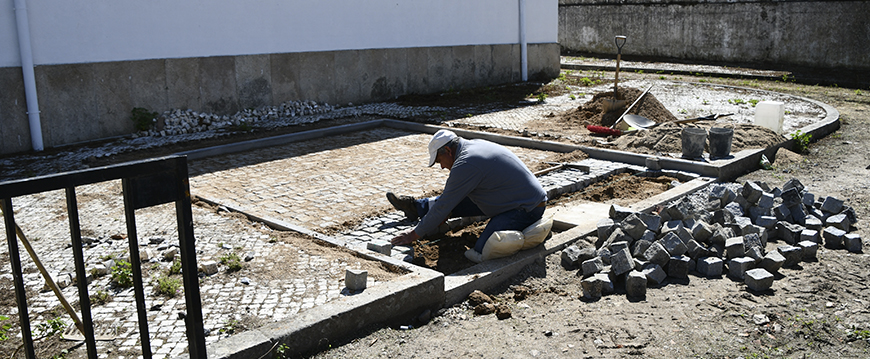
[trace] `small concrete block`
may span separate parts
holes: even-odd
[[[851,224],[846,215],[842,213],[828,217],[824,224],[827,226],[832,226],[836,228],[840,229],[844,231],[848,231]],[[821,221],[819,221],[819,226],[821,226]]]
[[[757,206],[764,209],[772,209],[774,205],[774,195],[770,193],[764,192],[758,201]]]
[[[805,217],[804,223],[804,227],[815,230],[820,230],[824,227],[823,222],[820,218],[814,215],[810,214]]]
[[[783,263],[783,267],[791,267],[799,264],[802,259],[801,247],[795,246],[787,245],[777,247],[777,251],[785,258],[785,262]]]
[[[762,268],[757,268],[746,271],[745,276],[745,283],[750,290],[757,291],[764,291],[770,289],[774,281],[774,277],[771,273],[766,270]]]
[[[730,189],[726,189],[723,195],[720,199],[722,203],[721,202],[721,207],[723,207],[736,199],[737,195],[735,192]]]
[[[667,275],[671,277],[678,278],[688,278],[689,266],[690,258],[686,256],[672,256],[667,265]]]
[[[602,285],[602,294],[610,294],[615,292],[615,288],[613,282],[609,274],[603,273],[596,273],[593,277],[601,281]]]
[[[673,220],[666,222],[662,228],[661,229],[660,234],[664,236],[666,234],[673,232],[675,232],[683,228],[683,224],[682,220]]]
[[[806,225],[806,218],[808,213],[802,204],[799,204],[789,207],[789,209],[793,223],[798,224],[804,226]]]
[[[609,265],[610,263],[610,259],[612,255],[612,252],[608,249],[610,248],[601,248],[596,252],[596,256],[602,260],[605,265]]]
[[[776,228],[778,237],[784,241],[789,244],[793,244],[797,242],[800,238],[800,234],[805,228],[805,227],[784,221],[779,221]]]
[[[734,229],[737,234],[742,235],[753,232],[752,228],[753,224],[750,218],[741,216],[734,217],[734,222],[732,225],[732,229]]]
[[[604,240],[608,238],[615,228],[615,223],[612,219],[608,218],[603,218],[597,221],[597,232],[599,240]]]
[[[609,248],[611,252],[612,253],[616,253],[622,250],[622,249],[626,249],[629,248],[629,243],[626,241],[618,241],[620,242],[615,242],[610,244]]]
[[[644,253],[643,258],[652,263],[661,266],[665,265],[670,258],[669,254],[663,245],[658,241],[651,244],[648,249]]]
[[[797,244],[798,247],[801,247],[802,251],[802,261],[811,261],[817,259],[817,252],[819,247],[819,243],[812,241],[804,240]]]
[[[804,192],[805,187],[798,179],[794,178],[793,178],[789,180],[783,185],[783,191],[785,191],[794,188],[797,192],[802,193]]]
[[[679,237],[673,232],[668,232],[660,241],[670,256],[679,256],[685,254],[688,249],[680,237]]]
[[[345,285],[349,290],[353,291],[357,291],[364,290],[367,284],[367,270],[355,269],[346,269]]]
[[[735,202],[732,202],[725,205],[723,209],[728,212],[734,217],[740,217],[745,215],[743,208],[739,203]]]
[[[611,258],[611,269],[613,274],[618,276],[630,271],[634,268],[634,264],[633,259],[630,254],[627,247],[619,251],[614,253]]]
[[[765,254],[761,247],[753,246],[746,250],[745,256],[754,259],[756,263],[760,263],[763,259],[765,255]]]
[[[583,279],[581,282],[581,286],[584,297],[590,299],[600,299],[602,295],[602,291],[604,286],[602,279],[594,276]]]
[[[706,248],[696,241],[695,240],[691,240],[686,244],[687,250],[686,254],[691,258],[695,259],[700,257],[707,256],[707,252]]]
[[[609,217],[616,222],[620,222],[627,218],[629,215],[637,213],[629,208],[617,205],[613,204],[615,205],[611,205],[609,212]]]
[[[859,234],[855,233],[851,233],[844,236],[844,245],[847,250],[854,253],[861,253],[863,250],[863,245],[862,240]]]
[[[846,232],[840,229],[833,227],[826,227],[823,231],[822,235],[824,239],[824,243],[826,247],[836,249],[843,248],[843,243]]]
[[[626,219],[620,222],[620,226],[626,234],[634,239],[640,239],[643,234],[647,229],[646,224],[634,213],[629,215]]]
[[[662,220],[659,215],[643,213],[638,213],[638,216],[644,223],[650,231],[657,232],[661,229]]]
[[[591,247],[585,247],[582,249],[575,245],[571,245],[562,250],[561,255],[561,261],[563,266],[567,268],[574,268],[584,261],[592,258],[595,254],[595,249]]]
[[[772,216],[761,216],[756,219],[755,225],[762,227],[763,227],[769,230],[773,230],[774,229],[777,222],[777,221],[776,217]]]
[[[751,206],[748,211],[748,216],[753,223],[757,222],[759,217],[766,216],[772,216],[773,214],[772,209],[767,209],[756,206]]]
[[[840,213],[843,208],[844,201],[838,199],[831,196],[827,196],[821,206],[821,210],[830,213]]]
[[[652,230],[647,230],[639,240],[644,240],[651,243],[655,241],[656,239],[656,232],[650,231]]]
[[[721,276],[723,269],[723,263],[722,259],[715,257],[706,257],[698,260],[696,266],[696,270],[703,275],[707,277],[712,278]]]
[[[217,273],[218,271],[218,263],[215,261],[205,261],[200,264],[200,271],[206,274],[207,275],[212,275]]]
[[[694,238],[689,227],[684,226],[684,227],[679,230],[675,232],[680,239],[684,244],[691,240],[695,239]]]
[[[162,253],[162,256],[165,261],[173,261],[175,258],[179,251],[177,247],[172,247]]]
[[[725,245],[725,249],[726,253],[725,258],[728,259],[743,257],[745,254],[744,237],[733,237],[726,240]]]
[[[639,258],[644,257],[644,252],[648,249],[652,242],[652,241],[644,239],[636,241],[631,245],[632,249],[631,253],[633,257]]]
[[[596,257],[582,262],[581,268],[583,273],[583,277],[587,277],[599,272],[604,268],[604,264],[601,257]]]
[[[729,211],[723,208],[713,212],[710,218],[710,222],[716,224],[724,225],[733,222],[734,215]]]
[[[802,198],[802,202],[805,206],[810,207],[814,206],[815,200],[815,195],[812,193],[808,192],[804,192]]]
[[[753,247],[757,247],[763,250],[766,246],[766,241],[762,240],[760,235],[756,233],[749,233],[743,236],[745,251]]]
[[[729,270],[729,276],[736,279],[744,280],[745,272],[755,267],[755,259],[748,257],[740,257],[731,259],[728,266]]]
[[[706,222],[702,221],[699,221],[696,226],[692,230],[692,235],[693,239],[701,243],[707,243],[713,234],[713,227]]]
[[[390,242],[381,240],[375,240],[367,243],[367,249],[389,256],[392,250],[392,245]]]
[[[609,248],[610,244],[617,242],[623,241],[631,243],[635,240],[626,234],[620,226],[616,224],[616,226],[610,235],[602,244],[602,246]]]
[[[642,272],[646,276],[648,285],[653,286],[661,284],[667,277],[666,272],[662,268],[662,267],[656,264],[650,264],[643,268]]]
[[[791,219],[791,213],[787,206],[785,204],[774,207],[773,212],[774,216],[776,217],[778,221],[790,221]]]
[[[806,229],[802,231],[801,232],[798,241],[809,241],[814,242],[820,244],[822,243],[821,238],[819,231],[811,229]]]
[[[759,267],[763,268],[769,272],[773,273],[778,271],[782,266],[785,262],[786,258],[781,254],[777,251],[770,251],[765,256],[759,265]]]
[[[749,203],[754,204],[759,200],[764,192],[759,185],[753,182],[747,181],[744,185],[742,189],[742,195]]]
[[[638,298],[642,298],[646,296],[647,282],[648,280],[645,274],[639,271],[635,270],[628,273],[626,277],[625,287],[626,291],[628,297]]]
[[[802,203],[802,195],[794,188],[789,188],[791,189],[784,190],[780,196],[782,200],[782,204],[790,209],[791,207]]]
[[[851,224],[855,224],[858,222],[857,215],[855,212],[854,208],[853,208],[849,206],[843,206],[844,210],[840,213],[847,215],[846,216],[849,220]]]
[[[714,245],[721,245],[724,249],[724,245],[727,239],[736,236],[730,228],[719,226],[715,231],[709,242]]]

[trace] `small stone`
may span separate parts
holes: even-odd
[[[765,256],[760,263],[759,267],[764,268],[768,272],[773,273],[778,271],[782,266],[785,263],[786,259],[782,254],[777,251],[770,251]]]
[[[859,234],[855,233],[845,234],[844,239],[844,247],[849,251],[855,253],[861,253],[863,250],[863,243],[861,238]]]
[[[709,278],[712,278],[721,276],[723,269],[723,262],[721,259],[714,257],[707,257],[699,259],[696,266],[696,270],[703,275]]]
[[[825,246],[829,248],[836,249],[843,248],[844,239],[846,232],[837,228],[833,227],[826,227],[823,232],[823,237],[825,242]]]
[[[738,258],[734,258],[729,261],[729,276],[736,279],[744,280],[745,272],[755,267],[755,259],[748,257],[740,257]]]
[[[218,263],[215,261],[205,261],[200,264],[200,271],[201,271],[207,275],[212,275],[218,272]]]
[[[797,244],[801,248],[802,256],[802,261],[811,261],[817,259],[817,252],[819,245],[817,242],[804,240]]]
[[[354,291],[360,291],[366,289],[367,283],[367,270],[357,269],[346,269],[345,281],[345,285],[349,290]]]
[[[786,258],[784,264],[783,262],[783,267],[792,267],[800,263],[802,259],[802,255],[801,248],[796,246],[787,245],[777,247],[777,251]]]
[[[633,270],[627,275],[626,280],[625,287],[626,293],[628,297],[637,298],[641,298],[645,297],[646,293],[647,285],[647,278],[645,274],[637,270]]]
[[[747,271],[745,275],[745,283],[750,290],[757,291],[764,291],[770,289],[774,281],[774,277],[771,273],[766,270],[762,268],[756,268]]]
[[[596,257],[591,259],[584,261],[581,266],[584,278],[599,272],[604,268],[604,264],[601,257]]]
[[[649,285],[653,285],[653,286],[661,284],[667,277],[667,273],[659,265],[650,263],[643,268],[642,272],[646,277]]]

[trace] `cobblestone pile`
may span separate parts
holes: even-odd
[[[569,246],[560,254],[565,267],[579,267],[583,278],[581,285],[585,297],[592,299],[613,293],[622,285],[628,297],[644,297],[648,287],[662,284],[669,278],[686,280],[690,273],[711,278],[721,277],[724,273],[743,282],[753,291],[765,291],[772,287],[776,274],[782,268],[796,268],[801,261],[815,261],[819,246],[861,252],[863,248],[861,236],[849,232],[858,220],[853,209],[835,197],[819,197],[808,191],[797,179],[791,179],[781,188],[770,188],[766,183],[756,182],[718,184],[673,202],[651,214],[635,212],[623,207],[612,206],[608,218],[598,221],[596,248]],[[772,241],[782,241],[782,245],[774,246]]]

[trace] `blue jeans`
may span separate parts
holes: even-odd
[[[476,242],[474,249],[479,253],[482,253],[485,243],[494,232],[505,230],[516,230],[521,231],[542,218],[545,211],[545,207],[536,207],[531,211],[527,212],[526,210],[519,208],[507,211],[494,216],[489,221],[484,230]],[[467,196],[451,211],[450,218],[463,217],[484,216],[483,212]],[[437,200],[437,197],[432,199],[426,198],[415,200],[415,206],[421,219],[429,210],[431,201]]]

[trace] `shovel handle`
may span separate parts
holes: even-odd
[[[621,53],[621,48],[623,47],[627,40],[627,36],[622,35],[618,35],[616,36],[615,37],[615,43],[618,49],[618,54]]]

